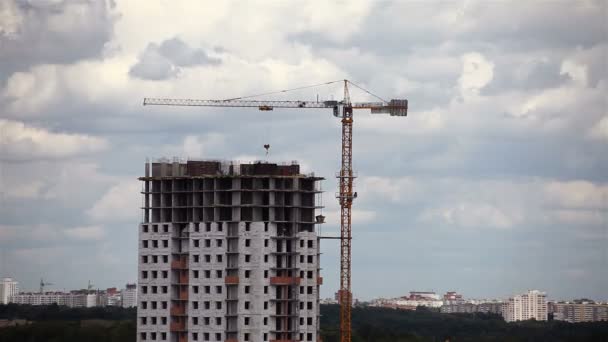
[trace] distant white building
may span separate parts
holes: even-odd
[[[18,282],[16,281],[11,278],[4,278],[0,284],[0,304],[8,304],[11,296],[18,294]]]
[[[423,291],[425,292],[417,291],[411,291],[409,296],[389,299],[380,298],[380,299],[373,300],[370,306],[383,307],[406,310],[414,310],[420,306],[435,308],[440,308],[443,304],[440,296],[433,292]]]
[[[324,305],[333,304],[339,304],[339,301],[333,298],[325,298],[320,300],[320,304],[326,304]]]
[[[94,307],[98,305],[98,296],[97,294],[73,292],[69,293],[61,292],[47,292],[43,293],[21,293],[13,295],[9,298],[10,303],[36,305],[49,305],[54,304],[71,307]]]
[[[511,322],[534,319],[538,321],[546,321],[548,314],[546,297],[546,293],[536,290],[531,290],[524,294],[515,296],[509,299],[503,306],[503,317],[507,322]]]
[[[410,291],[410,294],[409,299],[420,299],[429,300],[440,301],[441,297],[437,294],[435,292],[429,291]]]
[[[137,285],[135,284],[126,284],[126,288],[121,291],[122,303],[122,307],[127,308],[132,307],[136,307],[137,305]]]
[[[429,307],[434,308],[439,308],[444,304],[441,300],[430,298],[418,298],[414,299],[410,298],[402,298],[398,299],[395,299],[391,302],[398,307],[403,307],[401,308],[410,307],[415,308],[419,306]]]
[[[119,291],[118,293],[110,294],[105,294],[105,297],[103,303],[106,306],[121,306],[122,296],[122,295]]]

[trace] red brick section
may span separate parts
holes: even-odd
[[[186,269],[186,271],[180,272],[179,279],[179,284],[187,284],[189,283],[189,279],[188,272]]]
[[[225,284],[239,284],[239,277],[237,276],[226,276],[225,279]]]
[[[171,262],[171,269],[187,269],[187,260],[184,258],[183,258],[179,260],[175,260]]]
[[[181,322],[174,322],[170,324],[170,330],[171,332],[175,332],[184,331],[185,329],[185,322],[183,321],[179,321]]]
[[[298,278],[292,277],[271,277],[270,280],[270,284],[273,285],[299,285],[301,281],[301,278],[297,277]],[[282,340],[276,340],[279,341],[284,341]]]
[[[188,300],[188,289],[187,287],[185,288],[180,290],[179,296],[178,299],[181,300]]]
[[[176,316],[182,316],[186,314],[185,305],[181,304],[183,305],[173,306],[170,311],[171,315]]]

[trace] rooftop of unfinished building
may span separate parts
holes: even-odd
[[[177,158],[170,159],[166,158],[162,158],[151,161],[146,161],[145,166],[145,176],[138,179],[143,180],[177,178],[199,178],[222,177],[267,177],[312,178],[315,180],[322,180],[325,178],[317,176],[313,173],[302,173],[298,161],[276,163],[265,161],[255,161],[249,162],[218,160],[216,159],[191,159],[185,160]]]

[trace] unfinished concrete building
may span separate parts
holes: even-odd
[[[143,215],[139,230],[139,283],[137,341],[222,341],[227,342],[256,341],[319,341],[319,287],[322,283],[319,266],[319,242],[316,232],[316,225],[323,222],[323,217],[317,213],[321,203],[320,177],[301,174],[298,164],[282,165],[263,163],[240,164],[215,161],[160,161],[146,164],[145,177],[141,177],[143,200]]]

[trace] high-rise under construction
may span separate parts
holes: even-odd
[[[145,176],[140,178],[142,182],[143,206],[142,222],[139,228],[139,283],[137,341],[222,341],[227,342],[256,341],[319,341],[319,287],[322,283],[319,265],[319,241],[315,226],[323,222],[323,216],[316,213],[321,207],[321,177],[301,173],[298,164],[280,165],[262,162],[244,164],[215,161],[162,161],[146,163]]]

